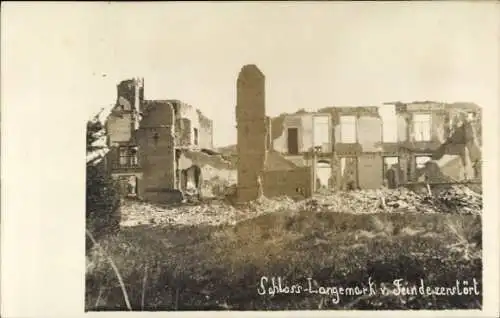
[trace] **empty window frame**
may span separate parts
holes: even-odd
[[[415,141],[430,141],[431,139],[431,114],[414,114],[413,117],[413,127],[414,137]]]
[[[340,134],[341,142],[344,143],[356,143],[357,139],[356,126],[356,116],[341,116],[340,119]]]
[[[290,154],[295,155],[299,153],[298,132],[298,128],[288,128],[287,131],[287,138],[288,154]]]
[[[313,146],[319,146],[323,147],[326,143],[327,146],[330,142],[330,117],[323,115],[318,115],[313,117]]]
[[[392,168],[398,168],[399,164],[399,157],[397,156],[386,156],[383,158],[384,162],[384,171],[386,171]]]
[[[382,139],[384,143],[394,143],[398,142],[398,118],[396,114],[396,110],[394,105],[384,105],[379,108],[379,114],[382,120]]]
[[[198,129],[196,128],[193,129],[194,141],[194,145],[196,145],[197,147],[198,143]]]
[[[137,147],[123,146],[119,148],[119,165],[122,167],[133,167],[138,165],[138,160]]]

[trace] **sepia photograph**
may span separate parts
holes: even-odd
[[[492,264],[498,237],[493,229],[497,207],[491,203],[495,198],[492,142],[498,143],[498,135],[485,124],[498,107],[498,7],[485,2],[352,2],[348,1],[302,2],[151,2],[55,3],[38,12],[35,4],[5,6],[10,20],[3,26],[2,40],[8,51],[1,68],[7,65],[11,80],[2,83],[2,146],[7,130],[24,122],[13,119],[14,105],[32,105],[31,111],[19,114],[48,128],[38,136],[35,126],[25,124],[25,134],[40,141],[35,145],[9,142],[11,151],[2,150],[2,189],[22,190],[22,182],[4,177],[3,159],[17,152],[37,166],[42,180],[34,182],[43,193],[36,197],[27,190],[21,197],[49,212],[25,219],[53,223],[30,230],[8,230],[19,238],[28,233],[35,244],[52,247],[57,256],[33,250],[43,261],[36,266],[34,257],[21,262],[35,270],[14,275],[14,264],[2,271],[2,283],[39,275],[43,290],[63,284],[49,302],[38,300],[39,307],[63,315],[64,294],[76,291],[81,314],[89,315],[101,312],[269,312],[339,312],[416,311],[456,311],[481,315],[492,298]],[[2,213],[2,253],[12,240],[5,243],[5,226],[15,226],[12,207],[7,220]],[[14,84],[36,79],[44,83],[30,90],[12,90]],[[25,148],[68,159],[39,159]],[[71,271],[79,287],[73,288],[63,270]],[[34,45],[23,47],[18,43],[31,34]],[[8,313],[21,313],[24,296]],[[47,270],[61,271],[60,276],[44,276]],[[22,64],[20,58],[33,60],[33,64]],[[43,91],[47,102],[38,102]]]
[[[481,53],[473,48],[482,40],[459,23],[469,15],[464,11],[438,10],[425,6],[384,6],[342,3],[325,6],[303,25],[295,19],[314,5],[249,5],[250,12],[237,22],[223,4],[212,4],[213,17],[224,21],[213,27],[194,26],[172,30],[173,21],[177,6],[158,7],[157,20],[147,21],[133,16],[102,31],[100,37],[117,31],[144,68],[135,76],[116,79],[115,96],[87,122],[86,212],[87,260],[85,302],[86,311],[295,310],[334,309],[482,309],[482,107],[496,107],[484,104],[476,73]],[[198,21],[197,11],[179,13],[189,24]],[[167,44],[165,37],[185,39],[184,45]],[[149,55],[154,41],[162,54]],[[355,19],[343,19],[348,13],[357,15]],[[217,41],[217,46],[206,46],[209,40]],[[156,31],[163,26],[168,36]],[[201,51],[196,60],[191,50]],[[138,28],[132,21],[145,21]],[[247,5],[233,5],[235,11]],[[142,47],[133,46],[144,39]]]

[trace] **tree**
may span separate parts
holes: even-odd
[[[103,135],[104,128],[101,122],[95,119],[87,122],[87,138],[86,145],[87,155],[86,178],[86,227],[92,234],[96,238],[119,229],[119,225],[121,217],[120,212],[120,197],[117,184],[111,177],[106,169],[104,158],[107,152],[106,146],[99,146],[95,144]],[[91,242],[87,240],[87,249],[91,246]]]

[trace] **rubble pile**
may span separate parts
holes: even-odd
[[[402,212],[438,213],[481,214],[482,206],[482,196],[474,192],[465,186],[454,185],[440,190],[433,190],[432,195],[426,192],[418,193],[405,188],[391,189],[363,190],[344,192],[323,191],[311,198],[297,202],[285,196],[270,199],[263,197],[247,204],[232,205],[226,200],[218,199],[174,206],[159,206],[137,201],[125,201],[122,205],[122,226],[129,226],[148,224],[183,224],[187,225],[206,224],[210,225],[227,224],[233,224],[244,219],[251,218],[266,213],[271,213],[281,211],[302,211],[358,213]]]
[[[475,192],[471,190],[465,186],[459,186],[455,185],[450,188],[444,189],[440,191],[435,195],[436,199],[436,205],[443,210],[448,211],[460,213],[475,214],[479,213],[482,209],[482,195]]]
[[[231,182],[230,180],[226,180],[218,178],[214,178],[205,183],[202,189],[202,193],[203,197],[214,198],[223,198],[235,192],[236,186],[235,182]]]
[[[465,186],[454,185],[440,190],[436,190],[432,193],[418,193],[404,188],[392,189],[362,190],[346,192],[329,193],[331,194],[322,193],[301,203],[300,209],[322,211],[357,213],[396,212],[445,213],[474,214],[481,214],[482,206],[482,196],[476,193]]]
[[[174,206],[160,206],[138,201],[124,201],[121,207],[122,216],[121,226],[130,226],[150,224],[169,224],[192,225],[202,224],[215,225],[228,223],[233,224],[245,217],[244,212],[222,201],[215,201],[203,202],[199,204],[189,204]]]
[[[243,211],[247,212],[260,213],[270,213],[285,210],[297,210],[297,203],[290,198],[286,196],[282,196],[270,199],[263,196],[263,197],[244,205],[240,207]]]
[[[121,226],[132,226],[150,224],[172,224],[189,225],[204,224],[208,225],[233,224],[244,219],[251,218],[266,213],[271,213],[283,210],[297,210],[298,206],[293,200],[285,196],[271,199],[263,197],[249,203],[236,206],[231,205],[228,201],[218,199],[190,204],[173,205],[169,206],[161,206],[139,201],[127,200],[123,202],[121,207],[122,215]]]

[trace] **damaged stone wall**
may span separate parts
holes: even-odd
[[[179,111],[180,117],[183,119],[188,119],[189,125],[185,125],[185,133],[181,136],[186,136],[186,139],[181,139],[181,145],[197,146],[195,143],[195,135],[194,131],[196,128],[199,137],[200,125],[199,118],[197,110],[192,106],[185,103],[181,103]]]
[[[133,133],[138,126],[139,116],[144,95],[144,90],[142,81],[135,79],[128,79],[120,82],[117,86],[117,98],[116,103],[106,121],[106,128],[108,136],[108,142],[110,146],[116,146],[117,143],[124,143],[131,142],[133,137]]]
[[[163,101],[150,101],[148,108],[144,111],[144,115],[139,129],[137,133],[137,137],[139,148],[139,159],[141,163],[143,174],[142,186],[144,187],[144,199],[153,202],[163,203],[172,201],[172,196],[178,196],[177,192],[173,190],[176,186],[174,126],[175,120],[174,110],[171,103]]]
[[[176,145],[179,147],[191,147],[203,149],[213,149],[213,121],[201,113],[201,111],[188,104],[178,100],[168,100],[173,106],[175,113],[175,133]]]
[[[191,121],[187,118],[177,118],[175,124],[175,138],[176,146],[179,147],[187,147],[191,146],[191,128],[192,130]]]
[[[282,123],[282,131],[279,137],[275,138],[273,141],[273,149],[279,152],[290,155],[288,149],[288,128],[294,128],[298,129],[298,152],[303,153],[308,151],[311,149],[313,141],[313,114],[307,113],[303,114],[296,114],[285,117]]]
[[[311,172],[309,168],[305,167],[297,168],[291,170],[283,170],[265,171],[263,178],[263,191],[265,196],[269,198],[285,195],[291,198],[298,199],[309,197],[311,196]]]
[[[108,140],[109,144],[113,147],[120,143],[128,143],[132,139],[133,133],[132,126],[133,122],[133,118],[131,113],[125,113],[117,111],[113,111],[108,118],[106,125],[106,129],[108,133]]]
[[[299,167],[273,149],[272,144],[278,149],[281,145],[273,138],[275,122],[265,115],[265,78],[262,72],[254,65],[246,65],[241,69],[237,82],[237,98],[236,115],[238,136],[237,149],[238,154],[237,193],[237,200],[242,203],[257,199],[262,195],[269,197],[285,195],[292,197],[307,197],[311,195],[311,171],[309,167]],[[303,136],[312,136],[312,116],[299,117],[289,118],[286,127],[300,127],[297,142],[301,145],[297,148],[312,147],[312,142]],[[277,124],[278,128],[283,127],[283,122]],[[302,123],[293,123],[294,119]]]
[[[298,128],[299,132],[299,153],[302,154],[311,151],[313,143],[313,116],[324,115],[330,115],[333,129],[333,136],[330,140],[346,152],[361,151],[369,152],[380,151],[380,145],[382,134],[382,122],[375,107],[332,107],[321,109],[317,112],[312,113],[303,111],[292,114],[283,114],[272,119],[272,127],[273,149],[288,156],[288,140],[287,132],[289,128]],[[355,116],[357,121],[356,128],[357,142],[342,144],[341,140],[340,116]],[[323,145],[323,150],[329,151],[333,148],[328,145]]]
[[[375,189],[380,187],[383,183],[384,176],[383,175],[383,161],[382,157],[380,153],[364,153],[358,157],[358,171],[359,187],[362,189]]]
[[[205,116],[199,111],[197,111],[199,118],[199,131],[198,135],[199,141],[199,146],[200,148],[209,149],[213,149],[213,121],[209,119],[209,118]]]
[[[382,128],[383,122],[379,115],[377,107],[369,106],[365,107],[341,107],[334,109],[333,114],[334,135],[335,145],[335,155],[332,164],[332,171],[337,174],[333,177],[335,183],[334,188],[341,190],[377,188],[381,186],[383,181],[382,174]],[[340,120],[341,116],[354,116],[356,119],[355,126],[356,130],[356,140],[352,143],[343,143]]]
[[[179,160],[179,169],[187,169],[193,165],[200,167],[202,184],[201,183],[202,198],[215,197],[223,194],[225,190],[229,188],[237,183],[237,171],[235,166],[230,161],[226,160],[219,154],[208,154],[204,152],[196,151],[182,151]],[[193,180],[188,180],[188,186],[193,186]]]
[[[342,107],[332,108],[332,122],[334,129],[334,133],[335,151],[340,154],[345,153],[355,153],[380,151],[380,145],[382,138],[382,121],[378,113],[378,108],[373,106],[367,106],[365,107]],[[356,119],[355,125],[356,141],[351,143],[343,142],[341,130],[340,119],[343,116],[354,116]]]
[[[298,166],[281,154],[275,151],[268,151],[267,153],[265,165],[264,171],[288,170],[292,170],[301,166]]]
[[[428,176],[427,181],[432,182],[454,182],[458,181],[463,178],[464,171],[464,167],[462,161],[460,157],[451,155],[444,155],[441,159],[428,162],[422,172],[424,174]]]
[[[241,70],[238,76],[237,83],[237,98],[236,113],[237,131],[238,179],[237,198],[239,202],[245,202],[255,200],[262,194],[261,180],[261,175],[264,168],[266,153],[266,136],[267,130],[265,108],[265,78],[263,73],[254,65],[245,65]]]
[[[116,105],[123,106],[121,110],[130,111],[134,110],[138,112],[142,111],[141,106],[144,99],[144,83],[143,79],[134,78],[122,81],[117,85],[117,98]]]
[[[408,127],[408,119],[409,121],[407,114],[403,114],[399,113],[400,114],[396,114],[398,141],[398,142],[403,143],[407,142],[409,137],[408,134],[409,134]]]
[[[409,159],[400,161],[407,164],[406,182],[417,181],[419,175],[424,174],[429,181],[439,182],[461,181],[472,177],[480,178],[480,171],[474,171],[474,166],[480,166],[481,151],[476,132],[481,129],[481,123],[477,119],[482,114],[478,105],[467,103],[456,103],[450,104],[431,102],[417,102],[408,104],[401,104],[397,105],[398,117],[406,121],[406,130],[409,136],[408,142],[401,144],[413,154]],[[417,114],[424,114],[431,113],[431,140],[424,142],[415,140],[412,118]],[[421,171],[416,171],[414,156],[421,154],[430,154],[433,160]],[[472,114],[474,119],[468,118]]]
[[[358,142],[360,145],[362,152],[381,152],[382,134],[382,120],[380,117],[373,115],[362,115],[357,118],[357,128]]]
[[[181,101],[177,100],[167,100],[172,106],[174,110],[175,114],[175,139],[177,147],[189,147],[194,146],[194,129],[199,131],[200,127],[199,118],[197,110],[193,107]]]
[[[141,197],[143,192],[139,185],[142,184],[142,174],[140,171],[140,162],[133,163],[131,160],[124,164],[120,163],[119,150],[121,146],[136,146],[136,131],[140,117],[140,112],[144,93],[142,80],[138,79],[130,79],[120,82],[117,86],[117,99],[116,103],[107,117],[105,125],[106,126],[107,144],[109,151],[106,157],[106,167],[114,179],[120,179],[122,195],[128,195],[129,189],[128,181],[122,181],[133,176],[139,180],[133,188],[134,196]]]
[[[272,127],[273,149],[282,153],[289,160],[300,166],[308,165],[307,159],[312,141],[312,115],[326,113],[331,114],[333,130],[333,149],[331,164],[332,177],[330,186],[339,189],[346,189],[346,183],[353,183],[362,188],[378,188],[384,184],[383,156],[399,157],[399,167],[397,175],[398,184],[418,180],[415,157],[421,155],[431,155],[436,161],[443,156],[447,157],[436,164],[445,174],[454,179],[462,180],[472,175],[476,178],[481,178],[481,111],[477,105],[469,103],[456,103],[450,104],[427,101],[404,104],[394,103],[394,111],[383,116],[395,116],[386,124],[397,125],[392,133],[397,135],[389,138],[384,137],[384,119],[376,106],[358,107],[334,107],[324,108],[315,113],[300,111],[293,114],[283,114],[272,119]],[[353,116],[357,119],[355,123],[356,138],[351,142],[343,142],[340,121],[341,116]],[[299,131],[299,145],[300,153],[296,155],[287,154],[287,130],[291,127],[297,127]],[[416,135],[417,129],[414,125],[414,119],[421,114],[429,114],[428,129],[429,140],[419,140]],[[355,158],[358,166],[357,177],[343,177],[341,165],[347,161],[342,157]],[[347,172],[353,171],[354,159],[349,159]]]
[[[263,192],[265,196],[269,198],[286,195],[291,198],[298,199],[311,196],[312,176],[310,166],[298,166],[276,151],[268,151],[263,178]]]
[[[285,154],[285,158],[299,166],[310,165],[307,159],[313,143],[313,116],[322,115],[329,115],[331,119],[332,133],[331,143],[336,145],[323,145],[322,149],[328,153],[335,150],[330,156],[331,168],[332,175],[329,182],[329,187],[338,189],[357,188],[361,182],[368,187],[378,186],[382,185],[380,156],[366,156],[361,159],[362,167],[376,167],[375,173],[367,168],[362,180],[358,180],[358,157],[363,153],[381,152],[382,130],[382,121],[378,113],[377,107],[334,107],[324,108],[315,113],[299,112],[289,115],[283,114],[273,119],[273,149]],[[340,116],[356,116],[356,140],[352,143],[342,143],[340,121]],[[299,148],[301,153],[298,157],[287,154],[287,130],[291,127],[299,127]]]
[[[176,168],[175,149],[179,147],[192,148],[212,148],[212,121],[192,106],[178,100],[144,100],[144,80],[135,78],[120,82],[117,86],[117,102],[107,119],[106,126],[109,147],[110,145],[108,167],[116,177],[122,178],[127,175],[138,175],[142,173],[138,179],[137,192],[143,199],[156,202],[170,202],[173,196],[175,201],[179,200],[179,191],[176,190],[179,186]],[[119,164],[119,146],[138,146],[138,164],[124,167]]]
[[[270,117],[268,116],[266,116],[266,125],[267,129],[266,134],[266,149],[271,150],[273,149],[272,130],[272,121]]]
[[[272,142],[272,149],[285,154],[290,157],[296,155],[290,153],[288,147],[288,134],[289,128],[294,128],[298,129],[298,153],[303,154],[311,151],[314,143],[314,117],[322,115],[328,116],[329,112],[319,113],[309,113],[304,111],[286,116],[282,120],[279,118],[275,118],[271,120],[271,126],[274,121],[276,125],[282,126],[282,130],[279,134],[274,130],[271,132],[275,135],[271,136]],[[323,152],[331,152],[331,137],[329,142],[324,142],[320,145]]]
[[[448,138],[450,129],[450,115],[454,111],[447,104],[435,102],[415,102],[407,104],[396,104],[396,112],[398,124],[398,141],[403,143],[404,146],[418,152],[431,152],[437,150],[444,141]],[[416,117],[425,114],[430,114],[430,131],[428,140],[419,140],[416,135],[415,125],[414,121]]]

